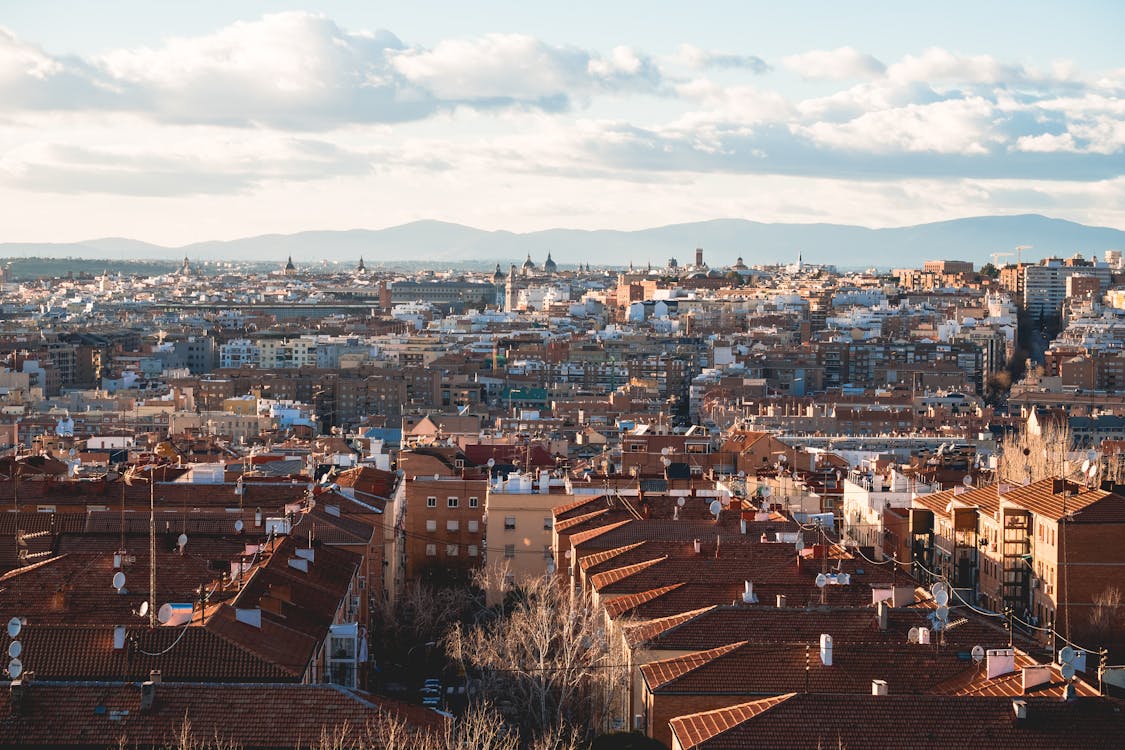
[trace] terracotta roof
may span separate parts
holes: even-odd
[[[615,598],[605,603],[604,608],[607,615],[611,618],[616,618],[622,614],[630,611],[642,604],[657,598],[684,585],[683,583],[675,583],[635,594]]]
[[[674,735],[684,749],[692,748],[711,738],[716,736],[781,703],[794,695],[791,693],[753,702],[715,710],[686,715],[672,719],[670,723]]]
[[[1054,493],[1054,479],[1049,478],[1023,486],[1014,485],[1003,496],[1004,501],[1018,506],[1039,515],[1056,520],[1064,518],[1067,513],[1074,513],[1076,522],[1080,511],[1089,506],[1110,497],[1121,497],[1100,489],[1088,489],[1081,485],[1073,483],[1067,483],[1068,492],[1077,493],[1072,495]],[[1110,505],[1117,505],[1116,501]]]
[[[649,690],[654,691],[685,674],[746,644],[746,640],[704,651],[696,652],[683,656],[648,663],[641,666],[640,670]]]
[[[932,692],[936,694],[955,695],[1005,696],[1016,697],[1024,695],[1022,669],[1041,663],[1023,651],[1015,650],[1015,671],[991,679],[987,677],[986,663],[982,662],[966,672],[936,686]],[[1066,682],[1062,677],[1057,664],[1047,663],[1050,673],[1050,681],[1031,688],[1029,695],[1063,698]],[[1100,694],[1097,689],[1083,680],[1077,679],[1072,683],[1079,696],[1095,696]]]
[[[649,641],[662,633],[713,609],[715,607],[706,607],[666,617],[638,623],[626,624],[623,632],[626,643],[631,647],[636,647]]]
[[[672,729],[684,750],[741,750],[748,747],[769,747],[776,750],[822,747],[878,747],[885,750],[910,750],[921,748],[987,747],[992,750],[1119,748],[1125,732],[1125,712],[1120,701],[1107,698],[1083,698],[1070,702],[1026,696],[1027,719],[1015,719],[1012,698],[897,695],[791,694],[763,701],[756,701],[726,709],[681,717],[671,720]]]
[[[963,507],[978,507],[983,512],[991,515],[999,509],[998,487],[995,483],[984,487],[974,488],[959,492],[955,489],[946,490],[941,492],[919,495],[912,500],[915,507],[920,506],[933,510],[937,514],[948,515],[946,508],[950,502]]]
[[[625,579],[637,573],[660,563],[668,559],[666,555],[646,561],[630,565],[620,567],[601,573],[595,574],[591,579],[591,585],[596,589],[601,589],[614,583]]]
[[[141,705],[141,684],[133,682],[59,682],[37,681],[28,684],[20,710],[14,713],[9,689],[0,692],[0,747],[119,747],[171,747],[187,721],[192,736],[199,742],[211,742],[217,737],[242,748],[276,748],[315,745],[324,731],[344,730],[346,744],[361,744],[366,728],[387,714],[400,717],[416,729],[440,729],[445,719],[433,711],[332,685],[168,683],[156,683],[152,708],[144,711]]]

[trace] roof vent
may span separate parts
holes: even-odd
[[[872,682],[872,696],[885,696],[889,694],[888,689],[888,684],[885,680],[879,679],[874,679]]]
[[[1022,721],[1027,719],[1027,711],[1028,707],[1026,701],[1021,699],[1016,699],[1012,701],[1012,706],[1016,720]]]
[[[785,608],[787,602],[786,595],[782,594],[776,594],[776,604],[777,608]]]
[[[695,554],[701,554],[701,541],[698,539],[693,539],[693,545]]]
[[[877,603],[877,620],[879,630],[884,632],[888,629],[889,621],[889,608],[887,602],[884,600]]]
[[[758,598],[754,592],[753,587],[753,583],[750,581],[745,581],[743,597],[743,603],[749,604],[758,603]]]
[[[162,674],[161,670],[150,670],[149,681],[155,684],[158,684],[162,682]]]

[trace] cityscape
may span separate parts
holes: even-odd
[[[1115,7],[1023,7],[1033,54],[956,22],[971,6],[901,11],[899,39],[871,32],[875,12],[831,13],[837,29],[808,29],[812,2],[760,14],[716,4],[677,25],[677,4],[655,3],[652,29],[630,29],[637,7],[538,10],[485,1],[477,14],[440,2],[384,10],[354,2],[161,5],[109,0],[114,25],[93,4],[17,1],[0,16],[0,200],[0,622],[5,623],[0,747],[213,750],[731,750],[737,748],[1122,748],[1125,727],[1125,115]],[[981,29],[1002,29],[1015,4],[980,10]]]

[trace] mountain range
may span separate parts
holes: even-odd
[[[528,253],[540,265],[550,251],[555,261],[563,265],[582,263],[623,266],[629,263],[662,265],[675,256],[682,265],[693,261],[695,247],[704,247],[706,262],[712,266],[731,265],[740,256],[747,265],[792,261],[801,253],[805,262],[834,264],[842,268],[919,266],[926,259],[959,259],[984,264],[992,253],[1013,253],[1017,245],[1033,246],[1024,252],[1024,260],[1080,254],[1101,256],[1106,249],[1125,249],[1125,231],[1031,214],[975,217],[902,227],[873,229],[854,225],[765,223],[739,219],[723,219],[670,225],[633,231],[554,229],[524,233],[482,230],[458,224],[427,220],[376,230],[310,231],[284,235],[276,234],[167,247],[124,238],[107,238],[71,243],[0,243],[0,257],[73,257],[114,260],[139,258],[172,260],[186,256],[193,260],[283,261],[290,255],[298,265],[322,261],[353,262],[362,256],[368,264],[432,261],[435,267],[470,262],[522,262]],[[1001,263],[1015,261],[1015,256],[999,258]]]

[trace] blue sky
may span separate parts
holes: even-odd
[[[629,228],[721,217],[891,226],[980,214],[1034,212],[1125,229],[1125,58],[1119,52],[1125,5],[1117,3],[863,3],[633,2],[548,4],[520,2],[113,2],[5,0],[0,14],[0,200],[9,207],[5,240],[62,241],[118,234],[168,244],[307,229],[381,227],[425,217],[520,231],[552,227]]]

